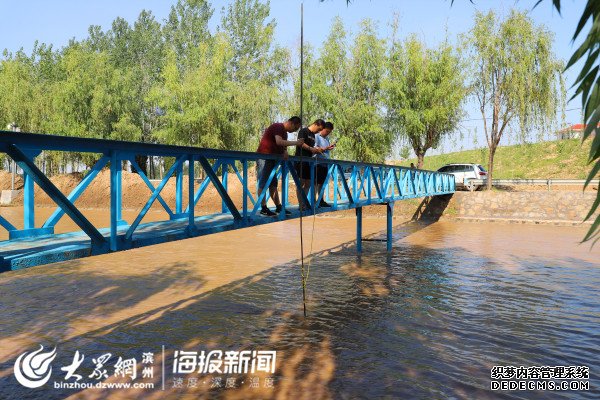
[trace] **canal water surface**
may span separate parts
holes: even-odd
[[[528,225],[439,222],[431,225],[401,224],[394,226],[394,252],[387,254],[382,240],[385,220],[366,218],[364,230],[373,240],[363,242],[363,256],[357,256],[354,244],[354,219],[316,218],[312,244],[314,255],[304,262],[309,271],[307,286],[307,317],[303,318],[298,220],[7,273],[0,274],[0,399],[116,398],[215,398],[346,399],[365,398],[424,399],[599,398],[600,378],[600,247],[578,244],[585,232],[584,228]],[[590,371],[589,392],[491,392],[489,371],[496,365],[528,366],[588,366]],[[201,353],[212,351],[276,350],[275,371],[250,373],[174,373],[174,360],[184,351]],[[98,356],[109,353],[106,382],[132,382],[131,377],[114,376],[113,367],[119,358],[137,358],[137,382],[152,383],[153,389],[53,388],[52,382],[65,382],[65,372],[59,368],[72,364],[76,350],[85,357],[77,372],[84,382],[98,382],[93,375]],[[38,349],[41,344],[47,352],[57,347],[50,381],[40,388],[27,389],[16,381],[13,367],[18,355]],[[310,253],[313,219],[305,219],[305,252]],[[154,354],[153,363],[141,364],[143,352]],[[142,368],[152,366],[153,376],[142,377]]]

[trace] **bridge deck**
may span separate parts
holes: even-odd
[[[83,231],[46,235],[10,240],[0,242],[0,271],[15,270],[45,264],[86,257],[93,255],[91,240]],[[223,213],[206,215],[195,217],[195,230],[188,230],[188,220],[183,218],[178,220],[151,222],[140,224],[132,237],[130,248],[136,248],[232,230],[300,218],[299,206],[289,206],[290,215],[283,218],[275,217],[258,216],[249,220],[247,224],[237,224],[231,214]],[[335,208],[315,208],[315,215],[329,212],[356,208],[352,203],[338,203]],[[119,237],[123,237],[130,225],[121,225],[117,230]],[[105,238],[110,238],[110,228],[98,229]],[[304,217],[313,216],[312,209],[303,213]],[[373,205],[386,203],[369,203]]]
[[[277,156],[243,152],[79,138],[0,131],[0,150],[13,159],[24,172],[24,218],[23,229],[19,229],[0,214],[0,228],[8,230],[9,240],[0,242],[0,272],[105,253],[124,250],[300,217],[299,206],[289,203],[288,192],[301,186],[293,163],[298,160],[315,165],[316,160],[291,158],[287,161]],[[357,210],[357,248],[360,252],[362,207],[368,205],[387,204],[388,228],[388,249],[391,249],[391,220],[394,201],[454,193],[455,183],[452,175],[422,170],[412,170],[404,167],[337,160],[318,160],[328,169],[325,181],[318,193],[315,188],[314,168],[312,167],[308,194],[301,190],[303,202],[310,206],[303,216],[353,208]],[[63,194],[35,164],[35,158],[43,150],[100,153],[100,158],[70,195]],[[110,168],[111,183],[110,206],[111,216],[109,229],[96,227],[83,215],[76,205],[76,201],[103,168]],[[121,173],[124,162],[128,162],[152,192],[145,205],[129,226],[122,219],[122,200]],[[155,187],[135,161],[138,154],[160,157],[174,157],[175,161],[160,183]],[[268,194],[268,185],[274,180],[280,181],[282,205],[293,213],[289,216],[265,217],[259,214],[260,203]],[[248,176],[249,164],[259,159],[276,160],[276,165],[262,191],[252,191]],[[38,185],[59,206],[42,226],[34,226],[34,184]],[[207,187],[212,184],[222,199],[222,213],[196,217],[195,209]],[[176,176],[176,207],[172,210],[159,195],[171,176]],[[154,202],[159,202],[168,214],[168,221],[140,223]],[[228,192],[228,178],[240,180],[242,187],[242,210],[236,207]],[[55,224],[66,214],[82,229],[78,232],[54,234]],[[198,188],[194,187],[195,168],[201,169],[208,176]],[[183,177],[189,175],[187,200],[183,195]],[[315,208],[323,199],[333,204],[332,208]]]

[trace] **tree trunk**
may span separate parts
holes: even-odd
[[[492,145],[489,149],[488,165],[487,182],[487,190],[491,190],[492,186],[493,165],[494,156],[496,151],[497,145]]]
[[[150,174],[152,177],[152,179],[156,179],[155,167],[154,162],[154,156],[150,156],[152,157],[149,157],[150,163],[149,161],[150,167]]]
[[[418,162],[417,163],[417,168],[421,170],[424,164],[424,153],[419,152],[418,154],[417,152],[417,158]]]
[[[147,167],[147,162],[148,156],[144,155],[136,155],[135,158],[135,160],[138,164],[142,172],[147,176],[148,176]]]

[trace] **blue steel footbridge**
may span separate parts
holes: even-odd
[[[392,218],[394,202],[406,199],[451,194],[455,189],[454,176],[447,174],[396,166],[319,158],[318,163],[327,167],[326,179],[319,192],[314,189],[315,173],[311,168],[311,188],[307,193],[300,191],[304,204],[310,205],[306,211],[301,211],[296,203],[291,203],[289,193],[302,185],[293,163],[301,159],[247,152],[72,137],[4,131],[0,131],[0,152],[8,155],[23,170],[23,220],[21,224],[4,217],[0,206],[0,229],[8,230],[8,239],[0,242],[0,271],[10,270],[140,247],[296,218],[303,216],[355,208],[357,219],[357,250],[361,252],[362,224],[362,207],[370,205],[385,205],[387,209],[387,248],[391,251]],[[71,193],[63,194],[36,164],[35,160],[43,151],[95,153],[98,159]],[[77,200],[104,168],[110,170],[110,223],[106,226],[96,226],[84,214],[77,204]],[[277,160],[277,166],[271,173],[268,181],[278,180],[282,205],[291,215],[282,212],[276,217],[260,216],[261,201],[268,195],[268,183],[262,192],[249,180],[249,171],[258,159]],[[131,224],[122,218],[122,171],[124,162],[128,162],[148,188],[148,199]],[[155,157],[168,157],[174,161],[156,187],[135,160],[139,155]],[[35,224],[35,210],[34,185],[38,185],[56,204],[56,208],[43,224]],[[214,186],[222,202],[221,212],[208,215],[196,215],[195,208],[202,202],[203,196],[210,185]],[[165,221],[141,223],[155,202],[160,204],[165,212]],[[79,227],[79,231],[67,233],[55,233],[55,226],[65,214]],[[170,178],[175,178],[175,208],[170,207],[160,194]],[[238,179],[242,188],[241,201],[235,202],[228,190],[231,179]],[[197,186],[195,176],[200,170],[207,177]],[[332,204],[327,208],[317,208],[322,200]],[[315,164],[318,160],[303,158],[303,162]],[[188,175],[186,192],[184,196],[184,175]]]

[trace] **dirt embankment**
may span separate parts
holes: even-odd
[[[523,209],[522,199],[529,199],[536,204],[544,204],[544,207],[535,207],[535,210],[543,209],[547,211],[543,216],[527,215],[528,219],[541,217],[545,220],[555,219],[581,221],[581,214],[589,208],[596,192],[588,189],[583,196],[579,187],[571,194],[564,190],[555,191],[553,187],[551,192],[539,190],[518,190],[522,187],[514,187],[507,190],[495,190],[491,193],[483,192],[470,193],[467,191],[457,192],[450,201],[446,201],[441,207],[426,199],[409,199],[395,202],[394,217],[405,220],[427,216],[451,218],[465,216],[474,210],[478,210],[477,215],[487,215],[508,218],[499,214],[498,207]],[[75,203],[82,209],[108,209],[110,205],[110,171],[102,170]],[[122,203],[124,209],[139,210],[145,205],[151,194],[150,190],[137,174],[122,171]],[[211,182],[194,209],[197,215],[221,212],[223,201]],[[65,195],[69,194],[84,177],[81,173],[55,175],[51,180]],[[238,209],[242,209],[242,185],[235,174],[230,172],[228,182],[228,193]],[[175,213],[175,201],[176,185],[175,178],[170,178],[160,195]],[[35,190],[35,206],[55,207],[55,203],[36,185]],[[558,196],[564,201],[565,214],[555,218],[551,217],[558,212],[550,210],[546,203]],[[381,217],[386,216],[386,207],[382,205],[364,207],[363,215]],[[0,188],[9,189],[11,184],[10,173],[0,170]],[[183,212],[187,206],[188,200],[188,178],[183,176]],[[249,190],[256,200],[256,182],[253,169],[249,174]],[[326,214],[331,217],[354,217],[355,209]],[[297,204],[295,186],[289,185],[289,200],[291,204]],[[163,209],[158,200],[151,206],[154,211]],[[17,176],[15,187],[22,188],[22,179]],[[21,194],[15,201],[16,205],[22,204],[23,199]],[[193,186],[196,192],[201,183],[197,180]],[[577,207],[582,209],[575,215],[571,215]],[[488,199],[496,199],[494,204],[488,204]],[[558,206],[549,208],[556,210]]]
[[[12,186],[12,175],[9,171],[0,170],[0,190],[11,190]],[[20,175],[16,174],[15,177],[15,190],[20,190],[23,186],[23,180]]]
[[[110,208],[110,174],[109,170],[103,170],[93,180],[76,202],[80,208]],[[151,194],[150,190],[140,177],[134,173],[122,171],[122,203],[124,209],[139,210],[145,205]],[[210,183],[203,194],[195,209],[200,214],[220,212],[222,207],[222,200],[215,187]],[[55,175],[50,179],[63,194],[68,195],[82,180],[84,174],[78,173]],[[229,174],[228,181],[228,193],[238,208],[242,209],[242,185],[235,174]],[[161,198],[175,211],[175,203],[176,185],[175,178],[170,178],[160,194]],[[55,204],[44,191],[36,185],[35,190],[35,206],[43,206],[54,207]],[[373,215],[382,216],[386,214],[385,206],[372,206],[365,209],[366,215]],[[183,176],[183,205],[184,211],[188,201],[188,178]],[[249,175],[249,190],[256,200],[256,182],[253,171]],[[0,170],[0,180],[3,188],[7,182],[10,189],[10,174]],[[408,213],[412,214],[418,205],[417,201],[411,201],[410,204],[403,204],[402,208]],[[289,201],[293,204],[297,204],[297,199],[294,187],[290,184]],[[354,215],[354,210],[347,210],[335,214],[339,216]],[[159,202],[155,200],[151,210],[159,210],[163,208]],[[19,205],[23,203],[22,194],[15,199],[14,205]],[[200,187],[200,182],[196,181],[194,185],[195,191]],[[17,188],[22,188],[22,181],[18,180],[21,185]],[[154,181],[155,187],[159,184]]]
[[[109,170],[103,170],[93,180],[76,202],[77,206],[84,209],[108,209],[110,205],[110,174]],[[124,209],[139,210],[145,205],[151,194],[150,190],[138,175],[122,170],[122,204]],[[195,208],[197,215],[220,212],[222,208],[222,199],[211,182]],[[63,194],[68,195],[83,180],[83,174],[79,173],[56,175],[51,177],[51,181]],[[396,217],[410,219],[421,202],[420,198],[396,202],[394,214]],[[242,209],[242,185],[235,174],[230,173],[228,180],[228,193],[238,208]],[[175,178],[170,178],[160,194],[161,198],[175,211],[175,201],[176,185]],[[35,205],[43,207],[55,207],[56,205],[42,189],[35,185]],[[386,216],[386,207],[381,205],[364,207],[364,216]],[[253,169],[249,173],[249,190],[256,200],[256,181]],[[183,211],[187,207],[188,199],[188,178],[183,176]],[[0,171],[0,182],[3,189],[7,185],[10,190],[10,174],[4,171]],[[294,185],[289,185],[289,200],[291,204],[297,204],[297,198]],[[341,217],[356,215],[355,210],[346,210],[327,215]],[[154,201],[151,210],[162,210],[159,201]],[[20,205],[24,202],[22,194],[15,199],[13,204]],[[15,188],[22,189],[22,180],[18,177],[18,183]],[[200,182],[196,181],[194,185],[195,191],[200,187]],[[153,185],[158,186],[156,180]]]
[[[93,180],[77,200],[76,204],[82,208],[110,208],[110,171],[104,169]],[[122,171],[122,204],[124,209],[140,209],[145,205],[151,194],[151,191],[138,174]],[[83,180],[83,174],[79,173],[56,175],[51,177],[51,181],[63,194],[68,195]],[[209,185],[201,200],[201,206],[215,211],[221,207],[221,199],[213,185]],[[175,178],[170,178],[160,194],[161,198],[174,210],[175,202],[176,185]],[[35,185],[35,206],[55,206],[55,204],[43,190]],[[228,191],[234,200],[240,197],[240,207],[241,205],[241,185],[238,180],[230,175]],[[183,205],[187,206],[188,192],[188,177],[183,177]],[[23,200],[22,194],[15,200],[15,204],[22,204]],[[151,208],[158,209],[162,207],[156,200]],[[199,187],[200,182],[195,182],[195,190]],[[153,185],[158,186],[156,180]]]

